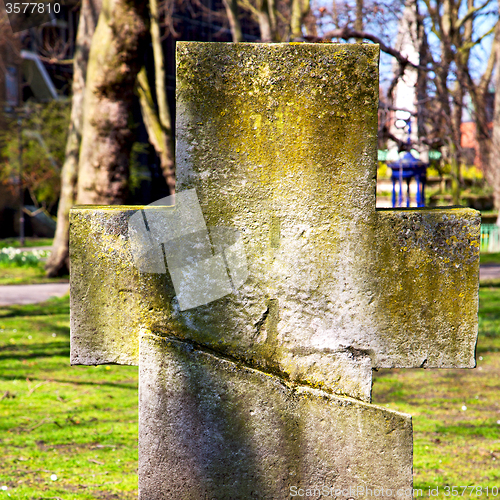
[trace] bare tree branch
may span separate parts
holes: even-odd
[[[460,19],[458,19],[453,28],[457,31],[469,20],[478,12],[485,8],[490,2],[492,0],[484,0],[486,1],[482,4],[476,7],[470,7],[467,13]]]
[[[392,56],[403,66],[410,66],[416,69],[429,71],[428,67],[419,65],[414,63],[404,56],[398,51],[388,46],[378,37],[370,33],[363,31],[359,31],[346,27],[339,29],[331,30],[325,33],[323,39],[341,38],[346,40],[353,38],[367,39],[379,45],[382,51]]]

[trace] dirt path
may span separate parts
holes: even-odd
[[[42,302],[53,296],[62,296],[69,292],[69,283],[51,283],[47,284],[19,285],[10,285],[0,286],[0,306],[19,304],[29,304]]]
[[[486,264],[481,266],[480,267],[480,280],[491,279],[500,279],[500,265],[496,264]]]

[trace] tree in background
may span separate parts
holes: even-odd
[[[495,86],[494,114],[493,118],[492,137],[492,141],[489,160],[491,172],[493,179],[493,188],[495,207],[499,209],[498,214],[497,223],[500,227],[500,45],[497,38],[496,51],[496,60],[497,64]],[[497,24],[497,36],[500,28]],[[500,0],[498,7],[500,12]]]
[[[0,104],[3,108],[6,97],[6,80],[8,77],[8,66],[14,62],[19,65],[20,57],[20,47],[18,38],[12,33],[6,12],[1,3],[0,6]],[[0,109],[0,131],[6,129],[6,118]]]
[[[59,204],[57,228],[52,253],[46,265],[47,275],[52,276],[66,273],[69,269],[69,210],[75,202],[87,204],[103,204],[124,203],[128,190],[129,167],[132,143],[132,127],[130,115],[135,84],[139,96],[143,118],[150,141],[158,155],[164,176],[171,194],[175,192],[175,166],[170,114],[166,99],[164,62],[159,21],[159,7],[156,0],[150,0],[148,13],[147,4],[135,5],[132,1],[105,2],[101,9],[100,0],[83,0],[74,62],[72,120],[68,139],[65,165],[63,169],[61,199]],[[145,68],[141,68],[148,36],[148,20],[151,26],[150,35],[154,52],[156,105],[153,98]]]
[[[139,1],[121,0],[103,0],[102,9],[92,41],[88,62],[84,102],[83,129],[79,160],[77,198],[77,204],[117,204],[125,202],[128,192],[129,161],[132,143],[132,135],[130,127],[130,116],[133,100],[135,82],[144,58],[149,24],[147,4]]]
[[[28,191],[33,205],[49,212],[59,199],[59,193],[61,170],[65,155],[65,144],[67,135],[69,118],[69,103],[63,100],[42,104],[28,103],[24,108],[24,117],[22,121],[22,166],[23,186]],[[19,127],[16,119],[11,117],[0,132],[0,157],[4,159],[0,173],[0,181],[17,193],[18,189],[19,161]]]
[[[89,114],[85,117],[87,142],[82,145],[76,182],[74,170],[68,169],[68,190],[73,196],[78,183],[78,201],[88,203],[117,203],[124,199],[127,185],[129,151],[117,145],[127,145],[128,129],[129,89],[135,84],[140,101],[143,118],[151,142],[160,159],[163,174],[172,192],[175,188],[173,142],[165,89],[164,62],[161,40],[168,32],[176,36],[173,14],[180,4],[206,18],[216,18],[230,28],[234,42],[243,40],[242,19],[251,19],[259,26],[261,41],[285,41],[366,40],[380,44],[382,50],[394,58],[397,69],[388,94],[409,67],[419,72],[418,110],[421,139],[429,147],[443,147],[448,157],[460,158],[460,132],[461,112],[465,95],[470,93],[478,110],[474,118],[481,124],[481,100],[484,96],[483,91],[490,79],[498,57],[491,56],[489,65],[479,80],[472,77],[470,64],[472,48],[483,43],[492,33],[480,33],[481,17],[491,12],[492,0],[474,6],[474,0],[409,0],[406,4],[401,0],[335,0],[330,9],[323,5],[312,8],[310,0],[223,0],[224,11],[212,12],[198,0],[167,0],[159,4],[150,0],[149,11],[133,6],[132,36],[125,40],[113,39],[123,19],[119,10],[105,10],[102,32],[92,45],[112,47],[109,53],[96,48],[96,61],[100,61],[99,71],[89,71],[93,83],[87,82],[86,96],[89,100]],[[418,35],[423,49],[419,62],[411,61],[393,46],[394,36],[385,27],[400,18],[405,6],[418,3],[420,11]],[[149,75],[128,57],[140,52],[139,46],[148,38],[147,27],[148,21],[154,56],[154,76]],[[61,262],[67,262],[67,235],[53,269],[61,269]],[[102,104],[111,105],[119,112],[103,120],[99,112]],[[113,4],[125,10],[134,3],[116,0]],[[116,65],[118,48],[123,49],[124,65]],[[112,101],[119,96],[116,89],[125,90],[123,102]],[[61,213],[65,221],[72,202],[68,202]],[[160,14],[163,13],[163,33],[160,27]],[[67,234],[67,229],[61,223],[61,233]],[[389,101],[388,108],[396,109]],[[489,141],[483,141],[487,150]],[[477,126],[478,133],[485,129]],[[103,73],[102,67],[110,68]]]
[[[396,111],[393,92],[399,80],[409,71],[418,72],[416,112],[421,144],[429,148],[440,148],[446,162],[452,165],[455,178],[455,203],[459,202],[460,176],[460,166],[464,159],[461,142],[462,122],[466,96],[470,96],[474,108],[472,116],[475,123],[476,137],[479,147],[483,170],[490,184],[495,186],[497,169],[489,152],[491,148],[491,137],[486,115],[487,97],[495,66],[498,74],[498,51],[499,35],[498,6],[494,0],[407,0],[405,4],[394,0],[389,9],[387,2],[373,2],[363,5],[357,2],[335,1],[332,9],[321,8],[317,16],[325,26],[333,26],[333,30],[324,28],[317,39],[368,40],[380,44],[381,50],[393,57],[395,62],[394,78],[388,88],[386,99],[388,108]],[[393,18],[392,13],[397,12],[399,18],[403,7],[417,11],[416,44],[419,48],[419,61],[411,60],[388,39],[389,32],[385,27]],[[489,54],[480,74],[475,63],[478,47]],[[379,130],[388,139],[397,140],[386,127]],[[496,32],[495,39],[489,48],[488,44]],[[500,209],[500,194],[495,208]],[[400,147],[405,148],[405,144],[400,140]],[[359,20],[362,11],[364,22]]]
[[[492,0],[487,0],[475,6],[473,0],[462,1],[454,0],[426,0],[426,12],[430,19],[430,29],[439,42],[439,50],[429,52],[430,66],[435,76],[433,80],[429,79],[428,95],[434,96],[432,113],[441,115],[448,127],[442,137],[447,146],[444,152],[452,166],[457,188],[454,194],[454,202],[459,203],[459,190],[461,182],[460,166],[463,161],[461,141],[464,100],[467,94],[471,96],[474,107],[473,119],[475,123],[476,137],[479,146],[480,158],[485,174],[489,177],[488,159],[489,138],[486,114],[486,96],[492,77],[495,60],[495,40],[491,47],[489,59],[482,74],[474,80],[471,75],[472,50],[495,31],[495,27],[488,30],[480,29],[484,22],[483,15],[492,15],[491,6],[497,7]]]
[[[243,33],[240,20],[243,15],[248,17],[259,26],[261,42],[286,42],[303,38],[303,27],[308,35],[316,36],[316,20],[312,12],[310,0],[223,0],[229,25],[231,30],[233,41],[243,41]],[[196,0],[189,0],[194,5],[199,6],[200,2]],[[211,15],[207,9],[206,16]]]
[[[165,66],[159,15],[160,9],[157,0],[149,0],[150,12],[150,32],[154,58],[154,77],[157,106],[155,106],[145,66],[139,72],[137,80],[137,89],[140,101],[142,116],[150,140],[159,158],[162,171],[171,195],[175,193],[175,158],[171,119],[167,101]]]
[[[61,274],[66,274],[69,270],[69,210],[75,203],[77,187],[79,155],[82,134],[83,118],[83,102],[88,60],[91,42],[95,29],[101,8],[101,0],[82,0],[78,29],[76,39],[76,46],[73,61],[73,75],[71,113],[65,152],[65,156],[61,174],[61,190],[58,208],[56,232],[53,244],[53,250],[47,261],[46,268],[48,276],[55,276]]]

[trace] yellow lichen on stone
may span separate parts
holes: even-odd
[[[72,294],[86,319],[81,325],[74,321],[77,352],[114,352],[115,360],[124,350],[131,360],[137,353],[136,324],[161,337],[171,337],[208,348],[243,364],[277,375],[291,383],[304,384],[369,401],[372,366],[472,366],[477,322],[478,247],[478,213],[460,209],[375,211],[378,48],[369,45],[301,44],[296,46],[259,44],[178,44],[177,145],[178,191],[195,187],[208,226],[228,226],[238,230],[244,243],[249,278],[243,286],[223,298],[192,310],[180,311],[169,274],[149,275],[133,271],[125,228],[131,207],[81,207],[74,210],[75,260]],[[116,282],[124,283],[123,292],[107,298],[106,294]],[[85,305],[85,283],[91,283],[91,305]],[[105,284],[87,272],[106,273]],[[101,354],[94,359],[111,359]],[[154,210],[159,207],[132,207]],[[132,307],[124,302],[129,295]]]

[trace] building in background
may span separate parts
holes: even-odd
[[[482,170],[484,167],[481,163],[478,143],[476,139],[476,125],[473,119],[474,110],[470,99],[467,95],[467,103],[464,109],[463,118],[461,125],[461,139],[462,155],[464,162],[468,165],[474,165]],[[488,129],[491,133],[493,126],[494,98],[495,94],[494,89],[489,89],[486,101],[486,116]]]

